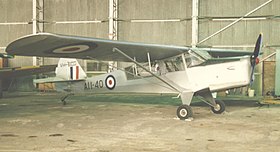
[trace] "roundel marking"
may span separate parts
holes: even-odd
[[[116,85],[116,81],[114,77],[115,76],[110,75],[108,76],[107,76],[105,80],[105,84],[108,89],[113,90],[114,89]]]
[[[65,54],[77,53],[85,51],[89,49],[89,46],[87,45],[70,45],[72,46],[67,46],[54,49],[52,52],[56,54],[62,54],[63,52],[63,54],[67,53]]]

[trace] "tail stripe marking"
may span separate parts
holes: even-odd
[[[76,66],[76,80],[80,79],[79,78],[79,66]]]
[[[70,79],[73,80],[73,67],[70,67]]]

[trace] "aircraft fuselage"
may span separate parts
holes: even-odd
[[[191,90],[194,92],[209,87],[212,92],[216,91],[232,88],[244,86],[248,85],[250,81],[251,66],[250,63],[250,57],[244,57],[237,61],[232,61],[223,63],[200,66],[196,66],[188,68],[184,71],[180,71],[168,72],[158,76],[160,77],[178,89]],[[136,77],[128,80],[128,74],[124,71],[120,70],[116,70],[112,72],[89,78],[87,78],[84,84],[84,89],[87,91],[91,91],[95,93],[125,93],[129,92],[136,93],[178,93],[178,92],[158,79],[152,76],[147,76],[143,77],[139,76],[134,76]],[[109,78],[110,80],[105,80]]]

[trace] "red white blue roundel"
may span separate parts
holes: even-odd
[[[113,90],[114,89],[116,85],[116,81],[114,77],[115,76],[110,75],[106,77],[108,78],[105,79],[105,84],[108,89]]]
[[[73,45],[71,46],[67,46],[58,48],[52,51],[54,53],[58,54],[67,53],[65,54],[77,53],[85,51],[89,49],[89,46],[87,45]]]

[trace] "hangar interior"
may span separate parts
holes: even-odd
[[[275,79],[275,74],[280,67],[276,67],[276,58],[275,53],[280,46],[280,8],[280,1],[262,0],[152,0],[58,0],[0,0],[1,11],[0,20],[0,42],[1,52],[4,53],[7,45],[12,41],[20,37],[31,34],[43,32],[101,38],[116,40],[138,42],[173,45],[199,47],[220,48],[242,50],[253,50],[258,34],[263,33],[264,37],[262,58],[269,56],[258,67],[255,72],[255,82],[253,87],[258,95],[264,95],[275,90],[278,79]],[[58,59],[49,58],[29,57],[16,56],[14,59],[2,59],[2,67],[15,67],[57,64]],[[95,74],[107,72],[107,65],[91,60],[78,60],[88,74]],[[24,77],[14,82],[12,90],[17,90],[26,91],[30,90],[33,77]],[[121,62],[117,66],[123,66]]]

